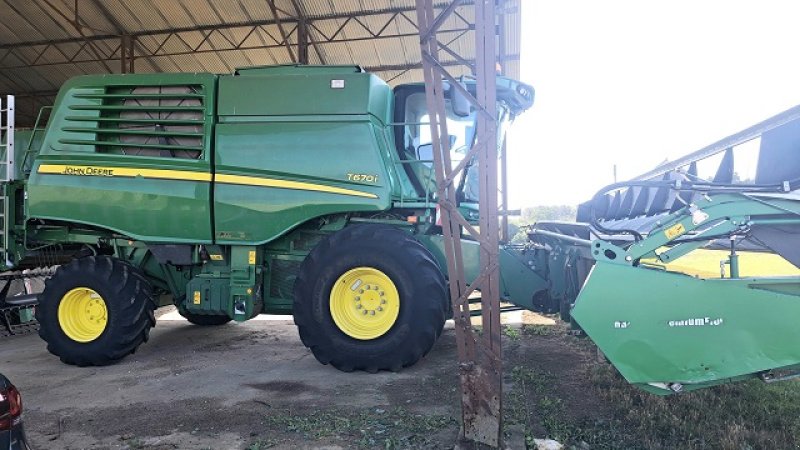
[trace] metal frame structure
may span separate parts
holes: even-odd
[[[462,400],[462,440],[498,448],[502,443],[502,364],[499,289],[498,160],[498,137],[496,95],[496,63],[497,59],[496,8],[494,0],[478,0],[475,4],[475,39],[476,61],[471,67],[476,78],[476,96],[471,95],[446,68],[439,57],[443,46],[437,38],[442,25],[463,1],[454,0],[436,16],[432,0],[416,0],[422,58],[434,154],[434,163],[449,278],[449,289],[454,311]],[[477,112],[477,133],[475,144],[455,168],[451,163],[444,92],[445,80],[470,101]],[[458,209],[456,181],[473,159],[477,165],[479,176],[480,213],[479,230],[471,225]],[[461,245],[463,229],[480,244],[480,274],[467,286]],[[469,298],[475,290],[480,290],[483,333],[478,337],[471,326]]]
[[[413,6],[407,5],[382,7],[364,11],[309,15],[307,6],[298,0],[264,0],[269,17],[250,21],[204,24],[156,29],[129,30],[101,0],[35,0],[31,2],[58,28],[71,36],[67,38],[0,43],[0,87],[18,95],[18,118],[21,126],[31,126],[40,107],[51,104],[65,73],[117,73],[182,71],[176,61],[187,60],[200,67],[210,61],[231,71],[226,56],[243,61],[244,65],[279,63],[308,63],[333,64],[343,62],[332,56],[337,45],[369,41],[407,40],[416,38],[418,29]],[[445,56],[440,62],[447,67],[469,68],[475,65],[475,59],[456,47],[474,28],[474,22],[465,9],[474,4],[474,0],[461,0],[460,7],[453,10],[446,25],[438,30]],[[380,73],[389,83],[423,67],[420,62],[409,59],[401,63],[390,61],[364,66],[368,71]],[[8,7],[26,21],[25,12],[11,2]],[[519,59],[518,53],[501,57],[502,64]],[[441,0],[433,0],[434,10],[442,10],[448,2]],[[267,49],[266,60],[252,52]]]
[[[509,222],[508,218],[511,213],[509,210],[507,176],[507,142],[504,140],[500,149],[499,161],[500,167],[500,175],[499,184],[500,200],[498,206],[500,217],[500,242],[507,243],[513,237],[509,235]],[[506,35],[506,20],[499,20],[497,25],[498,45],[498,56],[500,69],[500,73],[505,76],[508,76],[508,67]],[[502,15],[507,6],[506,0],[497,0],[497,6],[498,10]]]

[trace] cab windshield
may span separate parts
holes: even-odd
[[[395,132],[402,133],[396,137],[402,159],[408,162],[407,171],[412,178],[416,178],[415,182],[425,195],[435,191],[435,176],[433,172],[433,152],[429,114],[424,90],[419,89],[405,95],[398,95],[397,101],[402,101],[402,111],[397,111],[398,125]],[[445,101],[447,116],[447,129],[450,141],[450,155],[453,167],[458,165],[475,143],[476,129],[476,111],[471,107],[469,114],[458,114],[454,111],[453,102],[448,94]],[[456,180],[462,201],[478,202],[478,184],[477,167],[470,162],[466,171],[466,180],[460,175]],[[504,139],[505,124],[508,120],[507,108],[499,107],[500,128],[498,130],[499,143]]]

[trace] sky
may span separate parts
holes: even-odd
[[[537,94],[533,108],[517,118],[509,133],[509,204],[513,208],[541,205],[576,204],[589,199],[599,189],[612,182],[615,163],[620,182],[645,172],[666,159],[673,160],[785,110],[800,103],[800,26],[800,1],[639,0],[520,0],[522,17],[521,80],[534,86]]]

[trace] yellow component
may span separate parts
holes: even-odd
[[[211,173],[179,170],[151,169],[127,167],[85,166],[60,165],[56,164],[41,164],[38,169],[38,173],[47,174],[82,176],[119,177],[126,177],[133,178],[137,177],[189,181],[204,181],[209,182],[212,180]]]
[[[371,267],[358,267],[348,271],[339,277],[334,284],[330,294],[329,302],[330,312],[335,323],[342,332],[355,339],[364,340],[376,339],[387,333],[395,323],[398,317],[400,309],[400,298],[396,287],[388,275],[381,271]]]
[[[223,259],[223,255],[219,254],[211,254],[210,256],[211,260],[218,261],[224,260]]]
[[[151,169],[129,167],[81,166],[53,164],[41,164],[36,172],[43,174],[82,176],[144,178],[189,181],[201,181],[208,182],[212,181],[211,173],[179,170]],[[213,181],[221,183],[267,187],[296,190],[314,191],[377,199],[377,195],[367,192],[312,183],[276,179],[233,175],[217,174]]]
[[[800,269],[784,259],[780,255],[760,252],[738,251],[741,277],[800,276]],[[682,257],[665,265],[667,270],[679,272],[702,278],[720,278],[720,261],[726,261],[729,256],[729,250],[697,249]],[[641,260],[653,264],[661,264],[655,259]],[[726,276],[729,276],[729,266],[726,266]]]
[[[201,303],[201,292],[199,291],[194,291],[193,298],[193,304],[198,305]]]
[[[234,175],[216,174],[214,180],[219,183],[256,186],[296,190],[314,191],[321,192],[370,198],[379,198],[374,194],[366,192],[312,183],[285,180],[255,177]]]
[[[256,251],[252,250],[248,252],[248,262],[251,266],[252,265],[256,264]]]
[[[58,307],[58,322],[65,335],[74,341],[82,343],[87,343],[93,341],[102,335],[108,322],[108,313],[105,301],[96,291],[85,287],[77,287],[66,293],[62,298]]]
[[[679,223],[664,231],[665,235],[667,239],[672,240],[685,233],[685,228],[683,224]]]

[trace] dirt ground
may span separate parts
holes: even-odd
[[[290,317],[261,316],[258,320],[214,328],[194,327],[172,312],[160,317],[148,343],[117,365],[98,368],[78,368],[62,364],[46,351],[44,343],[35,334],[0,340],[0,368],[22,391],[25,406],[24,419],[34,449],[248,449],[452,449],[459,427],[455,335],[450,323],[430,354],[415,366],[400,373],[344,373],[318,363],[300,341]],[[571,335],[565,326],[527,312],[504,315],[504,420],[510,449],[534,448],[533,438],[552,438],[566,444],[568,449],[743,450],[800,448],[800,382],[766,384],[756,381],[730,384],[670,397],[657,397],[630,386],[599,356],[590,341]]]
[[[300,341],[290,317],[280,316],[211,328],[193,326],[173,312],[161,316],[147,344],[115,366],[82,368],[65,365],[46,351],[45,344],[35,334],[0,340],[0,370],[19,386],[24,398],[24,420],[31,443],[36,449],[125,448],[170,449],[175,448],[243,449],[282,448],[452,448],[458,429],[458,409],[455,341],[451,323],[429,355],[416,365],[400,373],[343,373],[317,362]],[[505,355],[513,361],[547,351],[541,339],[520,339],[511,332]],[[556,352],[545,358],[556,358],[562,366],[564,356]],[[521,322],[521,313],[516,313],[516,322]]]

